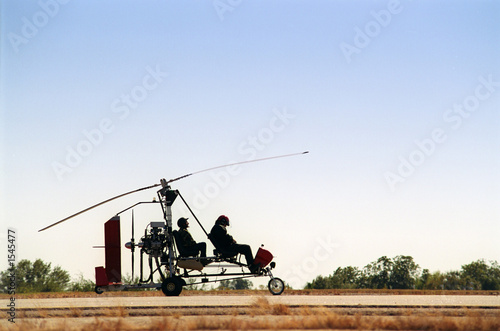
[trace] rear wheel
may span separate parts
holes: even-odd
[[[101,294],[103,293],[103,289],[101,287],[97,286],[95,287],[95,291],[97,294]]]
[[[270,292],[274,295],[278,295],[282,294],[285,288],[284,283],[280,278],[273,278],[269,281],[268,286],[268,288]]]
[[[182,282],[181,281],[178,277],[169,277],[171,278],[167,278],[163,281],[161,289],[166,296],[179,296],[182,290],[183,286]]]

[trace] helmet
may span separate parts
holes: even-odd
[[[187,226],[187,222],[188,218],[179,218],[179,220],[177,222],[178,227],[181,228],[186,228]]]
[[[224,226],[229,226],[229,218],[227,216],[223,215],[221,215],[216,221],[216,223],[220,224]]]

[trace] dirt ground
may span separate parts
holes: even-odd
[[[203,330],[216,329],[220,330],[317,329],[412,330],[500,330],[500,310],[493,309],[448,308],[444,309],[414,308],[331,308],[290,307],[285,305],[271,305],[264,299],[258,298],[253,306],[246,308],[174,308],[145,308],[133,309],[123,308],[99,310],[95,309],[37,310],[22,313],[15,325],[1,324],[3,329],[22,330],[189,330]]]

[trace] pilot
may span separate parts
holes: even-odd
[[[244,255],[247,263],[248,267],[252,273],[256,273],[258,271],[258,267],[252,263],[254,262],[252,251],[250,246],[245,244],[239,244],[234,240],[232,236],[228,234],[226,228],[229,224],[229,218],[224,215],[219,216],[210,232],[210,237],[214,243],[214,245],[225,253],[235,255],[239,253]]]
[[[203,263],[207,262],[205,258],[206,258],[206,243],[202,242],[196,243],[187,229],[189,227],[189,223],[187,218],[179,218],[177,224],[179,227],[178,236],[182,246],[183,246],[183,254],[190,256],[196,256],[200,253],[201,262]]]

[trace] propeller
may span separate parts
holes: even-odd
[[[206,169],[191,173],[166,181],[162,179],[160,184],[156,184],[141,188],[128,192],[121,194],[101,202],[85,209],[39,230],[38,232],[41,232],[61,223],[97,207],[104,204],[124,196],[144,190],[160,186],[166,187],[168,184],[187,177],[204,172],[221,168],[231,166],[237,165],[268,160],[293,156],[306,154],[310,151],[306,151],[304,152],[276,156],[244,161],[227,164]]]
[[[132,267],[131,272],[132,270],[132,282],[134,282],[134,254],[135,248],[134,229],[134,210],[132,210],[132,229],[131,248],[131,252],[132,256],[131,257]]]
[[[126,243],[125,246],[126,248],[131,250],[132,274],[132,283],[134,280],[134,256],[135,248],[136,246],[134,236],[135,238],[134,231],[134,211],[132,208],[132,224],[131,222],[132,228],[132,234],[131,241]]]

